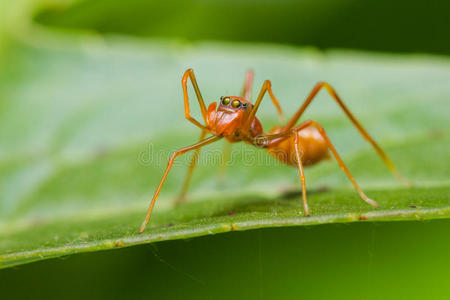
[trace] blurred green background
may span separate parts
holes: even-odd
[[[117,250],[88,253],[33,263],[0,271],[0,295],[2,299],[20,298],[67,299],[83,298],[220,299],[449,299],[450,257],[449,220],[426,222],[396,222],[262,229],[243,232],[235,232],[186,240],[169,241]],[[3,59],[0,85],[3,95],[8,95],[17,81],[35,82],[31,89],[22,92],[25,98],[46,85],[61,86],[60,95],[56,92],[47,97],[76,98],[79,92],[66,87],[56,71],[62,65],[70,68],[76,82],[78,75],[90,71],[95,74],[109,58],[123,56],[128,65],[116,64],[111,69],[118,73],[127,67],[147,75],[143,68],[152,69],[155,65],[144,65],[141,59],[129,58],[127,52],[100,54],[89,48],[83,49],[95,58],[90,61],[69,53],[68,58],[53,52],[44,53],[33,48],[33,34],[24,38],[28,24],[21,19],[21,6],[32,11],[34,26],[61,36],[61,40],[72,38],[70,34],[83,32],[96,42],[113,37],[114,41],[132,36],[135,42],[151,40],[176,48],[194,46],[205,41],[227,41],[230,49],[235,45],[287,44],[328,50],[333,49],[367,50],[391,53],[413,53],[450,55],[449,23],[450,1],[366,1],[348,0],[334,1],[322,0],[240,1],[236,0],[158,1],[133,0],[129,1],[100,0],[96,1],[44,1],[31,5],[29,1],[1,1],[1,52],[9,54]],[[86,87],[88,95],[102,95],[103,91],[94,85],[99,79],[111,84],[102,73],[109,70],[103,70],[92,78],[84,78],[76,86]],[[185,120],[170,128],[170,146],[188,142],[196,133],[195,129],[188,129],[188,137],[177,137],[177,131]],[[150,54],[160,58],[159,63],[177,69],[196,60],[181,63],[172,61],[158,49]],[[51,149],[49,157],[59,148],[69,150],[61,155],[72,158],[83,155],[85,148],[66,148],[57,144]],[[21,144],[20,136],[1,150],[5,153],[19,151]],[[146,88],[143,81],[154,79],[153,87],[158,87],[157,76],[133,83],[140,89],[135,93],[141,95]],[[83,121],[94,122],[98,104],[94,103],[90,115],[81,117]],[[200,74],[210,87],[217,79],[211,74]],[[46,136],[34,137],[29,145],[40,147]],[[27,48],[18,47],[8,39],[27,40]],[[179,87],[175,86],[166,97],[179,98]],[[120,154],[134,160],[135,148]],[[135,102],[143,107],[140,121],[146,118],[144,100]],[[175,80],[171,73],[161,75],[160,81]],[[87,132],[79,140],[87,140],[97,132]],[[72,132],[70,127],[59,136],[63,140]],[[385,133],[392,139],[397,138],[400,132]],[[170,110],[181,103],[174,102],[166,105]],[[284,62],[280,59],[269,63],[282,66]],[[142,175],[137,181],[144,186],[146,178]],[[156,121],[148,120],[149,127],[158,126]],[[110,170],[100,167],[99,175]],[[269,68],[260,76],[270,76]],[[233,79],[233,83],[240,84],[241,78]],[[448,94],[443,94],[442,103],[448,99]],[[286,83],[287,90],[297,88]],[[449,174],[443,171],[438,180]],[[444,107],[442,115],[447,114],[448,108]],[[380,124],[379,135],[385,131]],[[216,78],[224,78],[225,74],[218,74]],[[131,172],[123,178],[137,175]],[[38,69],[47,70],[43,76]],[[397,80],[408,82],[408,77]],[[113,82],[110,93],[115,93]],[[121,131],[117,126],[110,131]],[[120,101],[127,95],[118,95]],[[63,119],[65,114],[54,117]]]
[[[195,41],[204,40],[225,40],[230,41],[279,43],[311,46],[323,49],[334,48],[346,48],[393,52],[416,52],[450,54],[450,42],[448,38],[450,2],[446,1],[432,0],[428,1],[406,0],[391,1],[381,0],[318,0],[266,0],[262,1],[250,0],[243,1],[235,0],[195,0],[155,1],[135,0],[127,1],[126,5],[120,1],[100,0],[98,1],[81,1],[67,9],[58,5],[53,9],[47,8],[36,15],[36,20],[40,23],[61,28],[92,30],[101,33],[117,33],[151,37],[172,38]]]

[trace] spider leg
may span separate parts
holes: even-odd
[[[182,84],[184,103],[184,107],[185,115],[186,119],[193,123],[195,125],[199,127],[204,130],[208,130],[205,126],[199,123],[195,118],[191,117],[190,112],[189,102],[187,88],[187,83],[188,79],[190,79],[198,100],[200,107],[202,116],[206,124],[207,122],[207,110],[205,105],[199,88],[195,77],[193,69],[189,69],[185,71],[185,72],[182,78]]]
[[[391,160],[384,151],[375,141],[366,130],[360,123],[353,115],[344,103],[335,90],[331,85],[325,82],[318,82],[311,91],[302,105],[294,115],[288,122],[284,127],[285,130],[288,130],[295,126],[298,121],[306,109],[321,89],[324,87],[332,98],[341,108],[366,141],[371,144],[384,163],[394,176],[398,179],[406,183],[410,184],[407,180],[400,175],[396,168]]]
[[[313,120],[309,120],[302,123],[298,126],[292,129],[283,131],[275,134],[261,135],[263,136],[256,137],[250,142],[257,147],[262,147],[266,148],[270,147],[274,147],[281,142],[295,135],[295,142],[294,146],[295,148],[296,158],[298,165],[300,178],[302,186],[302,191],[303,203],[307,216],[309,213],[306,197],[306,187],[299,146],[298,132],[310,126],[315,126],[326,142],[328,147],[332,152],[340,167],[345,173],[362,199],[362,200],[375,207],[379,205],[373,200],[366,196],[364,192],[361,189],[341,158],[322,126],[318,122]]]
[[[375,207],[379,206],[375,201],[367,197],[363,191],[360,188],[356,181],[353,177],[333,145],[331,141],[328,137],[324,129],[318,122],[313,120],[310,120],[303,123],[295,129],[298,131],[309,126],[313,126],[317,128],[319,132],[325,140],[329,148],[333,154],[339,165],[341,169],[345,172],[347,176],[362,199],[369,204]]]
[[[280,105],[277,99],[274,95],[271,87],[271,83],[270,80],[266,80],[263,84],[258,96],[246,121],[242,126],[241,129],[242,132],[246,132],[248,131],[250,127],[262,100],[266,92],[268,93],[273,103],[277,109],[279,116],[280,120],[283,120],[283,113]]]
[[[298,137],[298,134],[295,134],[295,144],[294,144],[296,156],[297,163],[299,171],[299,173],[302,189],[302,195],[303,205],[305,212],[306,216],[310,216],[306,195],[306,185],[305,178],[304,174],[301,154],[300,149],[300,141]]]
[[[217,183],[218,181],[218,186],[221,186],[225,179],[226,171],[227,171],[228,163],[230,159],[232,147],[232,144],[227,141],[225,141],[223,148],[223,153],[221,162],[220,167],[218,172]]]
[[[193,145],[179,149],[172,154],[169,160],[167,167],[154,195],[149,206],[145,219],[140,228],[139,233],[143,232],[149,220],[155,203],[158,197],[162,187],[171,168],[173,164],[176,157],[192,150],[198,149],[204,146],[212,143],[222,138],[218,136],[212,136],[205,139]]]
[[[248,70],[250,71],[247,71],[243,88],[240,95],[249,101],[251,100],[251,96],[252,86],[253,82],[254,74],[253,70]]]
[[[196,148],[191,158],[188,170],[184,179],[182,187],[179,194],[175,200],[173,205],[177,206],[182,203],[186,201],[186,193],[188,189],[192,176],[194,170],[197,164],[199,155],[200,155],[201,148]],[[200,141],[204,139],[206,135],[206,131],[202,131],[199,140]]]
[[[177,206],[181,204],[186,202],[186,194],[189,187],[193,172],[197,164],[198,160],[201,150],[201,148],[196,148],[190,162],[189,167],[182,185],[180,192],[174,202],[174,206]],[[231,146],[232,144],[226,141],[225,141],[221,163],[219,168],[217,180],[220,186],[223,182],[225,177],[225,172],[226,174],[228,160],[230,159]],[[207,133],[203,130],[199,140],[201,141]]]

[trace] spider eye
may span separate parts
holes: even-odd
[[[221,97],[222,104],[225,106],[227,106],[230,102],[231,101],[230,98],[226,97]]]
[[[245,108],[247,108],[247,103],[242,103],[242,107]]]
[[[232,107],[234,108],[238,108],[240,106],[241,102],[238,100],[233,100],[231,104]]]

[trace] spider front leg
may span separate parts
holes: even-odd
[[[139,233],[143,232],[149,220],[155,203],[158,197],[162,187],[173,164],[176,157],[192,150],[199,149],[204,146],[212,143],[222,138],[218,136],[212,136],[205,139],[191,146],[186,147],[178,150],[173,153],[170,158],[168,164],[161,180],[157,188],[151,201],[144,221],[139,229]]]
[[[182,78],[182,84],[184,103],[185,116],[187,120],[188,120],[203,130],[207,130],[207,127],[199,123],[195,118],[191,117],[190,113],[190,109],[188,96],[187,85],[188,78],[190,78],[192,84],[198,100],[200,107],[202,116],[206,125],[207,121],[207,110],[205,105],[199,88],[192,68],[185,71],[185,72]]]
[[[217,180],[217,186],[222,188],[225,182],[225,177],[230,159],[231,157],[232,144],[230,143],[231,142],[225,141],[222,152],[222,156],[219,169],[218,171]]]
[[[202,129],[202,132],[199,140],[201,141],[206,135],[208,129],[207,126],[207,111],[199,88],[196,79],[193,69],[187,69],[182,78],[182,85],[184,102],[185,118],[191,122]],[[202,125],[195,119],[190,115],[190,110],[188,94],[187,89],[187,83],[188,79],[190,79],[197,97],[200,107],[202,116],[205,122],[206,126]],[[180,204],[185,201],[185,195],[190,183],[192,175],[197,163],[200,152],[200,148],[197,148],[191,159],[189,167],[185,178],[180,192],[174,203],[175,206]]]
[[[191,158],[191,160],[181,189],[180,192],[174,202],[174,206],[178,206],[186,201],[186,193],[188,189],[192,176],[194,170],[197,164],[201,149],[202,148],[196,148]],[[200,141],[204,139],[206,135],[206,131],[203,130],[200,136],[199,141]]]
[[[263,85],[258,96],[256,101],[254,105],[252,105],[252,109],[245,123],[244,122],[240,130],[244,133],[248,131],[250,127],[262,100],[266,92],[268,93],[273,103],[277,109],[279,116],[279,117],[282,122],[283,118],[283,113],[280,105],[277,99],[274,95],[271,87],[271,83],[270,80],[266,80],[263,84]]]
[[[192,119],[190,114],[187,90],[187,79],[190,78],[195,91],[203,114],[205,106],[192,69],[188,69],[185,73],[182,80],[182,84],[184,96],[185,110],[186,118],[198,126],[197,121]],[[189,167],[179,194],[174,202],[174,206],[178,206],[186,201],[186,195],[192,176],[194,170],[197,164],[201,149],[200,148],[195,150],[190,162]],[[250,101],[252,85],[254,76],[253,70],[249,70],[246,74],[241,96]],[[231,144],[225,143],[221,165],[219,169],[218,178],[219,183],[224,180],[224,176],[226,171],[226,161],[229,159],[229,155]],[[205,136],[207,132],[203,130],[199,140],[202,140]],[[205,121],[207,125],[207,116]]]
[[[241,93],[241,97],[245,98],[246,100],[251,101],[251,94],[253,82],[254,74],[255,73],[251,70],[249,70],[246,74],[246,75],[243,87]]]

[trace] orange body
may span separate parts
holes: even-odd
[[[251,102],[241,97],[235,97],[227,96],[221,98],[226,99],[230,99],[230,103],[233,101],[240,101],[240,107],[233,108],[230,105],[224,106],[221,102],[216,110],[217,104],[214,102],[209,105],[207,113],[207,125],[209,130],[216,136],[223,136],[230,142],[238,142],[243,140],[239,130],[243,125],[244,121],[248,119],[252,106]],[[260,135],[264,132],[261,123],[256,116],[252,121],[248,133],[252,138]]]
[[[328,146],[325,140],[315,127],[308,127],[301,130],[296,133],[299,140],[299,146],[301,155],[301,159],[303,166],[311,166],[321,161],[321,160],[330,158]],[[295,149],[295,135],[286,139],[272,142],[267,149],[269,154],[285,164],[296,167],[298,164]],[[282,128],[276,127],[268,133],[279,133]]]
[[[246,108],[239,107],[234,109],[229,106],[225,107],[221,102],[217,108],[217,103],[214,102],[209,105],[207,112],[207,125],[213,135],[225,137],[229,142],[233,143],[260,136],[264,133],[260,120],[255,116],[253,119],[248,132],[249,136],[245,135],[242,136],[239,129],[243,127],[243,122],[248,118],[251,107],[251,102],[241,97],[225,96],[231,101],[238,100],[241,104],[246,103]],[[315,127],[307,127],[295,133],[298,135],[302,162],[304,166],[310,166],[330,157],[327,144],[323,137]],[[283,137],[274,140],[260,146],[267,149],[268,153],[283,163],[293,166],[297,166],[297,162],[295,148],[295,135],[287,138]],[[268,132],[270,134],[277,134],[283,131],[282,127],[277,126]]]
[[[377,203],[365,195],[358,185],[331,142],[322,126],[314,120],[309,120],[297,125],[297,123],[305,110],[317,94],[322,88],[326,89],[332,98],[340,107],[363,137],[371,144],[389,169],[399,178],[401,178],[389,158],[352,114],[331,86],[323,81],[316,84],[302,105],[284,126],[278,126],[265,133],[256,113],[265,94],[269,95],[279,114],[282,118],[282,109],[272,91],[270,80],[265,81],[254,104],[250,101],[253,73],[248,71],[240,97],[234,96],[224,96],[220,98],[219,105],[215,102],[211,103],[207,109],[205,104],[192,69],[187,69],[182,78],[182,86],[186,119],[201,129],[200,141],[194,145],[182,148],[176,151],[171,155],[167,167],[151,201],[147,214],[139,232],[143,232],[148,222],[156,200],[176,157],[190,151],[195,151],[179,197],[175,203],[180,203],[184,201],[187,188],[201,148],[223,138],[232,143],[243,141],[250,145],[267,150],[269,154],[285,164],[298,167],[302,193],[302,198],[305,215],[309,215],[306,193],[306,182],[303,167],[310,166],[330,157],[330,151],[343,171],[344,171],[363,201],[377,208]],[[190,79],[197,97],[203,119],[204,125],[191,116],[187,88],[188,79]],[[210,137],[205,138],[209,132]]]

